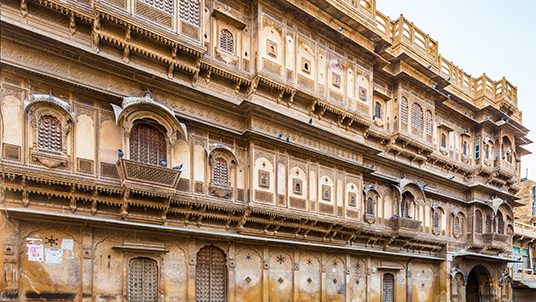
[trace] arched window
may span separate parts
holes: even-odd
[[[463,155],[465,155],[466,156],[468,152],[468,145],[467,141],[464,141],[462,145],[463,147]]]
[[[415,199],[413,195],[409,192],[407,191],[402,194],[402,199],[400,205],[400,215],[405,218],[414,218],[415,214]]]
[[[453,228],[453,232],[456,236],[461,234],[461,222],[459,217],[457,215],[454,219]]]
[[[408,103],[407,99],[403,97],[401,101],[400,108],[400,118],[401,122],[407,124],[408,122]]]
[[[413,103],[412,106],[411,113],[411,117],[412,119],[411,124],[413,128],[419,130],[423,131],[423,111],[420,105],[416,103]]]
[[[226,293],[227,275],[226,256],[222,250],[213,246],[208,246],[199,250],[197,254],[195,288],[196,286],[195,301],[204,302],[225,302],[227,294]]]
[[[482,213],[480,210],[476,210],[475,213],[475,232],[479,234],[481,234],[483,230],[483,222]]]
[[[490,159],[490,147],[488,143],[487,142],[484,146],[485,159]]]
[[[179,13],[180,17],[182,20],[194,25],[199,26],[200,24],[200,11],[199,13],[200,5],[200,0],[180,0],[179,5]]]
[[[375,112],[374,116],[379,119],[383,118],[382,117],[382,104],[378,102],[376,102],[375,105]]]
[[[434,210],[433,215],[433,231],[435,234],[439,234],[440,228],[440,214],[438,210]]]
[[[366,213],[369,215],[374,215],[374,209],[375,203],[372,197],[368,197],[366,201]]]
[[[385,273],[384,275],[383,273],[382,288],[382,302],[394,302],[394,286],[395,288],[394,279],[394,275],[391,273]]]
[[[61,122],[56,118],[50,115],[45,115],[40,118],[39,123],[37,135],[38,146],[39,150],[52,152],[57,153],[63,153],[62,140],[62,129]]]
[[[408,215],[408,206],[406,198],[403,197],[401,202],[401,206],[400,213],[402,217],[407,217]]]
[[[426,134],[430,136],[433,134],[433,119],[432,112],[429,110],[427,110],[426,113]]]
[[[227,161],[222,157],[218,157],[214,159],[212,170],[213,168],[213,174],[212,176],[213,184],[219,186],[229,186],[229,174]]]
[[[167,150],[166,137],[162,128],[149,122],[139,122],[133,126],[130,135],[130,159],[136,161],[156,165],[160,165],[162,161],[167,161]]]
[[[447,139],[445,134],[443,133],[442,132],[441,137],[440,143],[442,148],[446,148],[447,146]]]
[[[487,214],[489,215],[486,215],[486,233],[491,233],[492,231],[492,220],[491,215]]]
[[[232,33],[228,30],[226,29],[222,29],[220,33],[220,48],[225,51],[231,53],[235,52],[234,51],[234,44],[233,37]]]
[[[129,262],[128,273],[128,301],[139,301],[141,302],[158,301],[158,271],[156,261],[143,257],[131,259]]]
[[[504,222],[503,218],[502,213],[498,212],[497,215],[497,232],[501,234],[504,234]]]

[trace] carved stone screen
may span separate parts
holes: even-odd
[[[128,281],[128,302],[156,302],[158,297],[157,280],[158,275],[157,266],[155,261],[147,258],[136,258],[129,261]]]
[[[220,157],[219,157],[215,159],[213,169],[213,181],[215,185],[223,186],[227,186],[229,185],[228,174],[228,166],[226,160]]]
[[[130,136],[130,159],[136,161],[150,164],[159,165],[162,160],[166,160],[166,142],[164,133],[152,125],[144,123],[138,123],[132,128]]]
[[[227,276],[226,259],[225,255],[222,250],[213,246],[209,246],[201,249],[197,254],[196,273],[196,302],[226,302],[226,280]]]
[[[220,33],[220,48],[230,53],[233,53],[234,49],[234,44],[233,37],[230,31],[226,29],[222,29]]]
[[[382,294],[382,302],[393,302],[394,300],[394,278],[393,274],[389,273],[387,273],[383,275]]]
[[[62,152],[62,133],[61,124],[59,120],[52,116],[46,115],[41,118],[39,122],[38,135],[38,145],[39,149],[44,150],[60,153]]]

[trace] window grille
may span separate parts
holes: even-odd
[[[229,179],[228,166],[227,162],[224,158],[220,157],[219,157],[214,160],[213,169],[213,182],[215,185],[224,186],[228,186],[229,184]]]
[[[497,232],[501,234],[504,234],[504,221],[501,213],[498,213],[497,216]]]
[[[405,197],[403,195],[401,203],[401,216],[404,217],[408,217],[408,203]]]
[[[411,117],[412,119],[411,124],[413,128],[423,131],[423,111],[420,105],[416,103],[412,103]]]
[[[62,153],[62,128],[61,123],[58,119],[50,115],[46,115],[41,117],[39,121],[38,131],[37,135],[38,147],[41,150],[49,151],[58,153]]]
[[[158,274],[157,265],[155,261],[151,259],[142,257],[143,258],[135,258],[129,261],[128,280],[128,302],[157,302],[158,294],[157,278]]]
[[[447,146],[447,139],[445,134],[443,134],[445,133],[441,134],[441,146],[442,148],[446,148]]]
[[[366,213],[370,215],[374,215],[374,200],[370,197],[367,198],[366,207],[367,205]]]
[[[226,302],[226,282],[227,276],[226,257],[222,250],[213,246],[203,247],[197,254],[196,271],[196,287],[195,302]]]
[[[408,103],[406,98],[402,98],[400,108],[400,118],[402,123],[408,123]]]
[[[220,33],[220,48],[225,51],[231,53],[235,52],[234,51],[234,44],[233,37],[232,33],[228,30],[227,29],[223,29]]]
[[[393,302],[394,300],[394,275],[390,273],[386,273],[383,275],[382,290],[382,302]]]
[[[164,133],[159,129],[157,127],[147,123],[138,123],[132,128],[130,136],[130,159],[136,161],[155,165],[159,165],[163,160],[167,160],[167,152],[166,139]]]
[[[480,137],[478,137],[476,138],[475,153],[475,158],[478,159],[480,158]]]
[[[437,210],[433,212],[433,224],[434,232],[439,232],[440,226],[440,214]]]
[[[490,215],[487,215],[486,218],[486,233],[491,233],[492,231],[492,219]]]
[[[426,134],[431,136],[433,133],[433,117],[431,111],[427,110],[426,115]]]
[[[378,102],[376,102],[375,105],[375,117],[379,119],[383,118],[382,117],[382,105]]]
[[[455,232],[453,233],[457,235],[461,233],[460,224],[461,224],[460,219],[459,217],[455,217],[454,222],[454,228],[453,231]]]
[[[164,12],[168,14],[173,14],[173,0],[141,0],[141,2],[156,9]]]
[[[476,210],[475,215],[475,232],[479,234],[482,233],[483,228],[482,217],[482,213],[480,210]]]
[[[485,159],[490,159],[490,148],[489,144],[486,143],[484,146]]]
[[[181,19],[187,22],[196,26],[200,26],[200,1],[198,0],[180,0],[179,5],[179,15]]]

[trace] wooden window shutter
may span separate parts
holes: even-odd
[[[46,115],[40,118],[39,123],[37,134],[38,147],[40,150],[49,151],[57,153],[62,153],[63,150],[62,145],[62,128],[61,123],[58,119],[50,115]]]
[[[227,161],[223,158],[219,157],[214,160],[213,171],[213,182],[215,185],[224,186],[229,186],[229,174]]]
[[[144,123],[138,123],[132,128],[130,136],[130,159],[136,161],[156,165],[160,165],[161,160],[167,160],[167,145],[165,136],[163,132],[152,125]]]

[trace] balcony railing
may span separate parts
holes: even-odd
[[[397,232],[403,235],[409,236],[413,236],[416,235],[419,230],[420,227],[422,222],[418,220],[410,219],[412,218],[397,217],[393,217],[389,219],[389,224],[392,229]]]
[[[437,67],[439,62],[438,47],[438,43],[423,31],[418,28],[402,16],[392,23],[392,28],[393,48],[402,45],[413,50],[429,63]]]
[[[180,170],[172,169],[125,159],[120,159],[116,165],[121,179],[125,185],[129,185],[137,187],[147,187],[147,184],[151,186],[158,186],[171,189],[175,189],[178,183],[181,172]]]
[[[486,233],[482,234],[482,239],[483,243],[489,245],[492,249],[501,250],[505,249],[509,244],[510,238],[510,236],[506,234],[503,234],[495,232],[490,232],[492,233]]]
[[[493,172],[495,172],[508,178],[514,178],[516,175],[515,165],[505,160],[501,159],[496,159],[494,162],[494,167]]]
[[[536,238],[536,227],[531,225],[516,221],[514,223],[514,233],[517,235],[524,236],[522,237]]]

